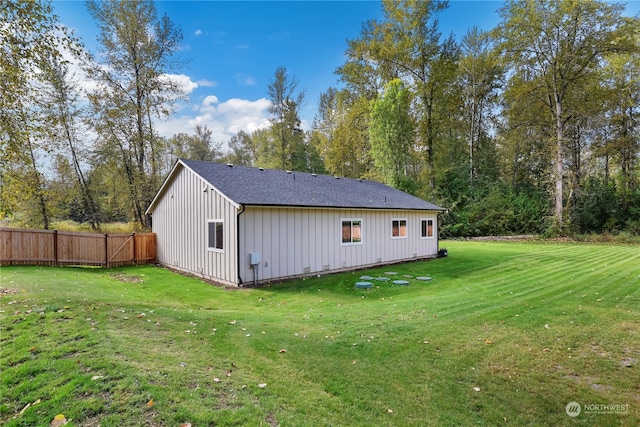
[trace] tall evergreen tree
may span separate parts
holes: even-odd
[[[409,92],[400,79],[394,79],[385,86],[385,91],[381,98],[375,101],[372,106],[370,128],[371,155],[386,184],[410,192],[415,192],[415,167],[414,163],[415,151],[414,147],[415,143],[414,127],[410,112],[411,98]]]
[[[301,127],[301,120],[298,112],[304,101],[304,91],[298,91],[298,81],[288,73],[285,67],[278,67],[274,73],[274,77],[268,85],[268,93],[270,101],[269,111],[271,115],[270,126],[271,140],[267,149],[269,153],[269,158],[267,166],[281,169],[305,171],[308,169],[307,158],[307,147],[305,143],[305,134]]]

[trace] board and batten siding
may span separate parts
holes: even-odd
[[[412,259],[436,256],[438,251],[437,228],[437,212],[421,211],[308,208],[288,208],[247,206],[239,218],[240,274],[243,282],[250,283],[254,280],[254,272],[250,264],[250,253],[260,252],[260,263],[257,270],[257,280],[261,282],[303,275],[344,270]],[[342,222],[345,218],[361,220],[362,244],[342,244]],[[392,238],[392,219],[407,220],[407,238]],[[433,238],[421,238],[421,220],[433,219]]]
[[[237,219],[238,207],[191,170],[182,167],[165,186],[163,196],[159,199],[153,211],[152,228],[157,237],[157,261],[172,268],[191,273],[229,285],[237,285]],[[223,251],[208,250],[207,223],[211,220],[223,220]]]

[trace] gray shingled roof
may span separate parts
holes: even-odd
[[[235,203],[245,205],[353,208],[384,209],[425,210],[444,211],[441,207],[396,189],[374,181],[335,177],[324,175],[240,166],[232,166],[213,162],[189,160],[180,160],[188,167]]]

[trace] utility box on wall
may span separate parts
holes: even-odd
[[[251,264],[252,266],[260,264],[261,260],[261,254],[258,252],[251,252],[249,255],[250,266]]]

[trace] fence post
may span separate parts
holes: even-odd
[[[105,268],[108,268],[109,266],[109,262],[108,243],[108,234],[105,233],[104,235],[105,241]]]
[[[136,233],[134,232],[132,233],[133,247],[133,255],[132,253],[133,263],[135,265],[137,265],[136,252]]]
[[[58,258],[59,258],[58,253],[58,231],[56,228],[53,233],[53,243],[54,261],[54,265],[57,266],[59,265]]]

